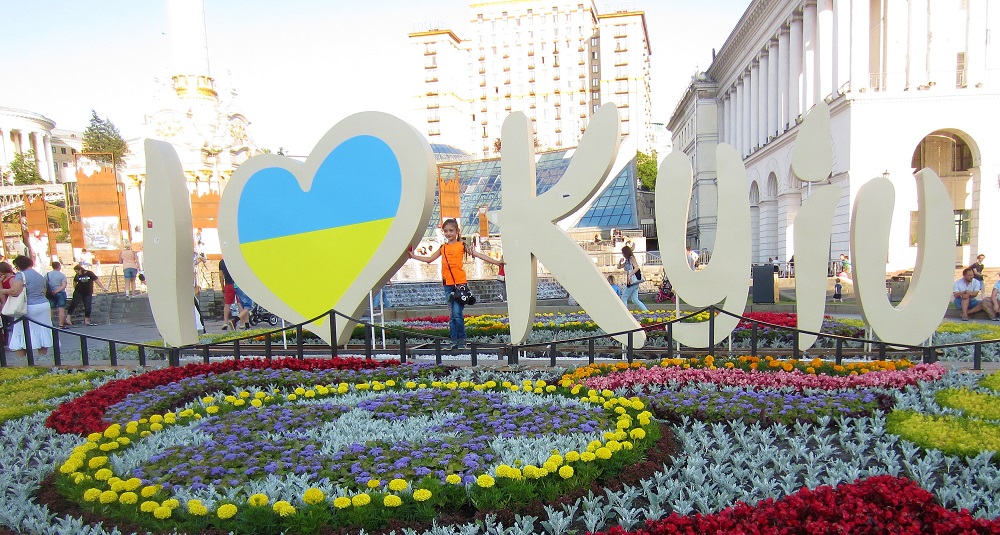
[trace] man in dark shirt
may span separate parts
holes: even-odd
[[[74,268],[74,288],[72,300],[66,312],[66,321],[67,325],[72,325],[71,318],[73,312],[78,304],[82,301],[84,309],[84,321],[85,325],[91,325],[91,320],[92,300],[95,282],[103,291],[108,292],[107,288],[101,283],[98,276],[91,271],[78,264]]]

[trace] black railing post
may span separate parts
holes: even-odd
[[[179,348],[175,347],[170,347],[168,355],[168,365],[172,367],[180,366],[179,358],[180,360]]]
[[[471,366],[478,366],[478,346],[476,342],[472,342],[468,345],[470,346]]]
[[[25,349],[26,353],[28,366],[34,366],[34,358],[32,344],[31,345],[30,326],[27,316],[22,316],[21,321],[24,334]]]
[[[709,319],[708,352],[709,356],[713,356],[714,358],[715,348],[714,338],[715,332],[715,316],[714,311],[715,309],[714,306],[709,307],[710,318]]]
[[[139,365],[145,368],[146,364],[146,349],[144,345],[138,345],[138,357]]]
[[[591,337],[588,341],[588,364],[593,365],[595,362],[595,339]]]
[[[331,357],[338,357],[337,336],[336,313],[332,308],[329,314],[330,314],[330,329],[331,351]]]
[[[672,360],[673,356],[674,344],[672,334],[673,326],[673,322],[668,322],[667,327],[667,358]]]
[[[835,359],[835,365],[842,365],[843,355],[843,339],[838,337],[836,340]]]
[[[800,359],[799,333],[797,329],[792,331],[793,337],[793,359]]]
[[[9,330],[5,330],[3,338],[2,343],[0,343],[0,367],[7,367],[7,349],[6,347],[8,342],[7,337],[10,335]]]
[[[365,360],[372,360],[372,344],[373,332],[374,326],[370,325],[364,325],[364,330]]]
[[[517,363],[517,345],[512,344],[507,347],[507,360],[508,366],[513,365]]]
[[[398,333],[399,339],[399,347],[400,363],[407,363],[406,342],[406,336],[405,332]]]
[[[973,356],[974,356],[973,365],[973,370],[978,371],[982,369],[982,347],[981,343],[975,343],[973,347],[974,347]]]
[[[239,339],[233,339],[233,354],[235,362],[239,362],[241,358],[241,354],[240,343]]]
[[[549,354],[550,366],[554,368],[556,365],[556,344],[554,341],[551,345],[550,343]]]
[[[627,335],[626,358],[627,361],[630,365],[633,361],[634,357],[633,340],[634,336],[634,332],[629,331]]]
[[[879,359],[884,361],[885,359],[886,361],[886,343],[881,341],[879,343]]]
[[[303,342],[303,330],[301,324],[296,326],[296,355],[299,360],[304,359]]]
[[[435,361],[436,365],[442,365],[441,339],[439,338],[434,340]]]
[[[751,322],[752,327],[751,332],[751,356],[756,357],[758,354],[758,324],[755,320]]]
[[[203,363],[205,364],[209,364],[210,362],[210,345],[206,344],[202,346],[202,351]]]
[[[59,330],[52,328],[53,342],[53,352],[54,366],[61,366],[61,349],[59,337]]]
[[[82,366],[89,366],[89,353],[88,348],[87,337],[80,333],[81,360]]]
[[[109,341],[109,350],[110,366],[117,366],[117,350],[115,342]]]
[[[930,364],[934,362],[932,355],[932,348],[928,347],[924,347],[922,350],[922,363],[926,364]]]
[[[265,358],[269,363],[272,359],[273,353],[273,342],[271,333],[266,333],[264,343],[265,347]]]

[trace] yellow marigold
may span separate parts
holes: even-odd
[[[358,494],[351,498],[352,505],[356,507],[361,507],[367,505],[371,502],[371,497],[367,494]]]
[[[100,481],[106,481],[113,476],[112,471],[106,468],[102,468],[94,474],[94,478]]]
[[[395,495],[386,495],[383,500],[383,505],[387,507],[398,507],[402,505],[402,501],[400,497]]]
[[[95,456],[88,460],[87,464],[90,469],[98,469],[104,466],[108,463],[108,456]]]
[[[219,407],[214,405],[212,405],[205,408],[206,413],[210,414],[214,414],[218,413],[219,409]]]
[[[261,400],[259,399],[254,399],[251,401],[251,405],[256,408],[260,408],[263,404]]]
[[[204,396],[201,401],[205,404],[213,403],[214,402],[214,398],[211,396]]]
[[[153,514],[155,518],[163,520],[171,517],[173,509],[168,507],[160,506],[153,509]]]
[[[95,432],[88,435],[87,440],[91,442],[96,442],[103,438],[103,433],[99,432]]]
[[[116,481],[109,480],[108,482],[111,490],[117,492],[123,492],[125,489],[125,482],[117,478],[111,478]]]
[[[150,425],[150,431],[155,432],[157,432],[163,429],[163,428],[162,424],[158,423],[153,423],[151,424]]]
[[[580,453],[574,450],[566,453],[565,458],[566,462],[574,462],[579,461],[581,457]]]
[[[564,461],[563,457],[557,454],[554,454],[549,457],[548,461],[550,461],[554,463],[557,467],[563,465]]]
[[[633,439],[640,440],[645,438],[646,434],[645,430],[641,428],[635,428],[630,431],[629,436]]]
[[[122,446],[130,445],[131,441],[128,437],[121,436],[116,439],[117,443]]]
[[[159,415],[152,415],[149,419],[150,424],[151,423],[159,423],[163,421],[163,416]]]
[[[574,474],[574,468],[568,465],[564,465],[558,469],[558,475],[564,479],[570,479]]]
[[[352,501],[350,498],[341,496],[334,499],[333,504],[335,508],[340,509],[344,509],[352,505]]]
[[[303,495],[303,501],[308,504],[315,505],[323,502],[325,498],[323,491],[317,488],[313,487],[306,490]]]
[[[420,502],[424,502],[432,497],[432,492],[427,489],[419,489],[413,492],[413,497],[415,501]]]
[[[388,485],[389,489],[395,492],[399,492],[405,490],[408,486],[408,482],[402,479],[397,478],[390,481]]]
[[[482,474],[476,478],[477,486],[484,488],[489,488],[494,486],[495,482],[494,478],[487,474]]]
[[[268,505],[269,499],[267,495],[260,493],[251,495],[248,499],[248,505],[255,507],[263,507]]]
[[[151,513],[161,505],[155,501],[144,501],[140,506],[140,511],[147,513]]]
[[[180,505],[180,501],[174,498],[169,499],[165,500],[160,504],[164,507],[168,507],[172,509],[177,509]]]
[[[599,458],[605,460],[610,459],[612,455],[612,451],[606,447],[601,447],[596,450],[595,455]]]
[[[151,486],[146,486],[141,489],[140,494],[143,498],[149,498],[155,495],[159,491],[159,487],[150,485]]]
[[[616,452],[620,450],[621,449],[621,445],[619,441],[617,440],[612,440],[607,442],[608,443],[604,446],[607,448],[612,452]]]
[[[81,484],[90,479],[89,477],[84,474],[80,473],[76,473],[72,475],[74,484],[80,485]]]
[[[461,477],[455,474],[449,474],[446,478],[446,482],[450,484],[458,484],[462,482]]]
[[[545,462],[544,462],[542,466],[544,468],[550,472],[554,472],[558,469],[558,465],[550,460]]]
[[[85,491],[83,495],[83,499],[88,502],[92,502],[97,500],[101,496],[102,492],[100,489],[94,488],[90,488]]]
[[[367,483],[367,487],[373,489],[377,488],[381,486],[381,481],[377,479],[369,479]]]
[[[217,510],[216,515],[221,519],[225,520],[233,517],[237,513],[238,509],[234,504],[228,503],[220,506]]]
[[[104,438],[114,439],[120,436],[121,428],[120,424],[113,424],[107,428],[103,433]]]
[[[208,511],[207,507],[205,507],[201,501],[197,499],[190,499],[187,503],[187,509],[189,513],[195,516],[203,516],[207,515]]]
[[[284,500],[275,502],[272,508],[279,516],[284,517],[294,515],[296,511],[294,507],[288,502]]]

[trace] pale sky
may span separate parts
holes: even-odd
[[[406,36],[425,22],[442,22],[464,39],[470,38],[468,0],[376,0],[369,2],[334,0],[287,0],[269,2],[246,0],[205,0],[210,69],[220,95],[232,85],[238,91],[237,105],[251,122],[251,134],[258,146],[276,150],[280,145],[295,155],[307,155],[315,142],[336,122],[352,113],[368,110],[384,111],[413,122],[412,96],[422,81],[422,64]],[[4,25],[0,33],[0,106],[29,110],[55,120],[57,128],[83,130],[89,122],[91,108],[115,123],[125,138],[138,137],[143,116],[154,111],[155,78],[169,79],[171,72],[166,0],[1,0],[0,11]],[[652,100],[655,121],[666,122],[694,72],[709,67],[713,47],[719,50],[751,0],[630,0],[630,5],[645,12],[652,53]],[[622,3],[597,0],[596,5],[600,13]]]

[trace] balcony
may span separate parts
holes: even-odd
[[[437,76],[430,76],[432,77],[427,77],[425,78],[425,82],[430,83],[438,82],[438,80]]]
[[[509,112],[510,110],[511,112],[512,106],[509,104],[505,106],[505,110]]]
[[[425,69],[436,69],[438,65],[434,64],[425,64]]]
[[[484,74],[486,73],[486,69],[484,67],[480,67],[479,72],[479,74]]]
[[[486,86],[486,82],[484,81],[479,84],[481,88]]]
[[[436,50],[435,52],[434,50],[424,51],[424,56],[432,56],[436,54]]]
[[[554,91],[555,94],[559,95],[561,93],[561,89],[557,87]]]
[[[438,123],[440,122],[440,118],[438,117],[430,117],[432,118],[428,118],[427,121],[429,123]]]
[[[503,72],[509,72],[510,70],[510,66],[505,65],[503,68]]]
[[[426,109],[439,109],[439,107],[440,107],[438,103],[429,103],[428,105],[427,103]]]
[[[436,91],[428,91],[426,94],[426,96],[431,97],[435,97],[439,96],[439,93]]]

